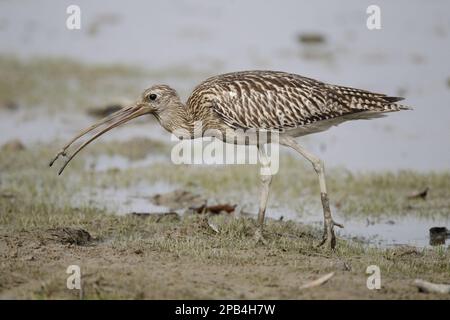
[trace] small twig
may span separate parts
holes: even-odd
[[[314,287],[319,286],[327,282],[330,278],[334,276],[334,272],[332,272],[330,273],[325,275],[319,278],[304,285],[299,288],[302,289],[306,289]]]
[[[209,226],[215,233],[219,233],[219,231],[218,226],[208,220],[207,222]]]
[[[414,286],[418,287],[419,291],[427,293],[435,293],[450,294],[450,285],[444,284],[437,284],[425,281],[425,280],[420,279],[416,279],[414,282]]]

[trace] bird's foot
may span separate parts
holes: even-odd
[[[322,239],[318,246],[323,246],[332,250],[334,250],[336,245],[336,239],[334,231],[334,226],[336,226],[341,228],[345,227],[343,225],[332,220],[327,221],[326,219],[324,227],[324,231]]]
[[[262,230],[261,228],[257,228],[254,235],[255,243],[258,244],[262,243],[261,244],[265,245],[267,244],[267,240],[265,239],[263,235]]]

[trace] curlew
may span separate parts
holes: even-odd
[[[243,71],[214,76],[204,81],[195,88],[185,104],[180,99],[176,91],[167,85],[156,85],[146,89],[135,103],[120,110],[84,130],[73,138],[51,161],[50,167],[60,155],[66,158],[59,172],[60,175],[69,162],[88,144],[106,132],[137,117],[148,114],[155,116],[161,126],[171,133],[184,132],[183,138],[195,139],[195,123],[202,122],[201,135],[208,135],[213,130],[221,132],[223,141],[239,144],[257,145],[261,167],[267,166],[267,155],[264,147],[265,143],[275,143],[292,148],[310,162],[318,176],[324,220],[323,237],[319,244],[334,248],[337,243],[333,227],[344,227],[332,219],[325,178],[323,161],[308,151],[294,139],[297,137],[326,130],[348,120],[379,118],[390,112],[411,109],[397,103],[401,98],[343,86],[329,84],[295,74],[273,71]],[[261,184],[256,236],[263,241],[262,232],[272,175],[261,170]],[[245,130],[268,133],[270,137],[266,140],[254,139],[237,139]],[[89,133],[96,133],[69,155],[68,148],[76,141]]]

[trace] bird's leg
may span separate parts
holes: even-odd
[[[343,225],[335,222],[332,218],[326,184],[325,180],[324,167],[323,161],[303,148],[292,138],[286,138],[282,140],[282,144],[286,145],[291,147],[299,153],[309,161],[310,161],[312,165],[318,176],[319,180],[321,195],[321,199],[323,208],[324,220],[324,232],[322,240],[319,245],[320,246],[324,244],[334,250],[336,243],[336,238],[334,232],[334,226],[337,226],[343,229]]]
[[[270,164],[263,145],[259,145],[258,149],[260,157],[261,166],[260,173],[261,184],[258,217],[257,223],[258,225],[255,235],[256,240],[259,242],[265,243],[263,235],[263,229],[265,217],[265,212],[266,210],[272,176],[270,170]]]

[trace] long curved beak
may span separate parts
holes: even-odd
[[[87,128],[82,131],[69,141],[56,155],[50,162],[48,166],[52,166],[55,161],[61,156],[66,157],[66,159],[58,174],[61,175],[61,174],[72,159],[85,147],[100,136],[114,128],[119,126],[133,119],[143,115],[153,113],[153,110],[147,106],[138,103],[125,107]],[[67,154],[67,149],[76,141],[87,134],[92,132],[96,129],[104,125],[106,126],[85,142],[70,155]]]

